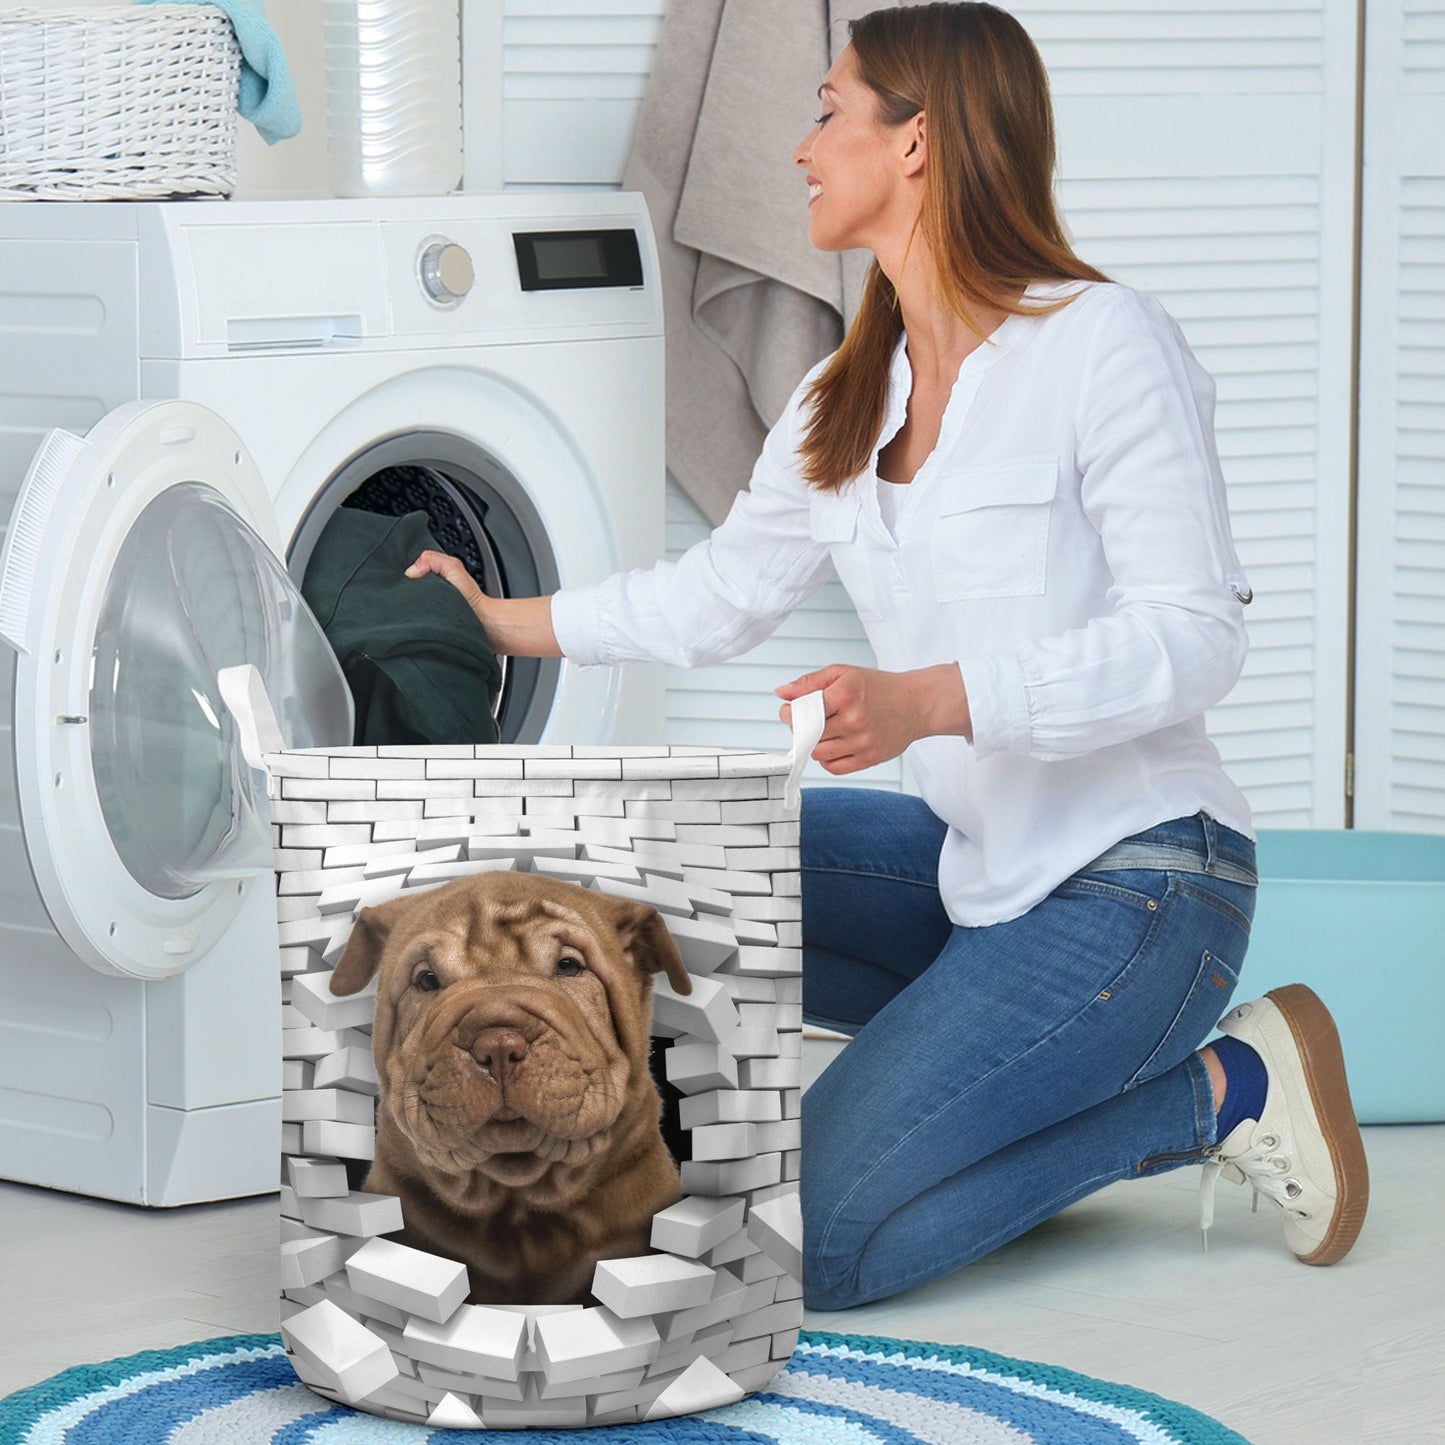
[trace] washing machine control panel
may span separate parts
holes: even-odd
[[[465,247],[445,239],[437,239],[427,245],[420,258],[420,277],[423,290],[432,301],[440,305],[456,305],[470,293],[475,281],[475,270],[471,256]]]

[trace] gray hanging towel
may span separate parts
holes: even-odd
[[[355,700],[355,745],[386,744],[497,743],[500,733],[493,714],[501,681],[501,668],[481,626],[461,595],[440,576],[410,579],[403,573],[423,550],[436,547],[423,511],[396,518],[345,507],[337,510],[317,541],[301,589],[338,657]]]
[[[870,257],[864,252],[839,254],[815,251],[808,238],[807,192],[791,152],[814,124],[817,86],[847,39],[847,19],[897,3],[890,0],[692,0],[670,6],[623,184],[645,195],[657,237],[662,275],[667,355],[667,463],[679,483],[714,525],[724,518],[737,491],[746,485],[765,436],[805,372],[841,342],[844,320],[855,310]]]

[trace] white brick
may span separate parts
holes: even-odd
[[[444,1323],[434,1323],[424,1319],[410,1320],[404,1332],[407,1347],[415,1358],[450,1370],[514,1381],[518,1379],[521,1362],[527,1343],[527,1320],[525,1315],[487,1306],[462,1304]]]
[[[802,930],[800,920],[789,923],[780,923],[775,927],[773,942],[782,947],[801,949],[802,945]]]
[[[375,783],[364,780],[333,780],[323,776],[312,778],[285,778],[282,783],[282,799],[334,801],[362,801],[375,799]]]
[[[627,818],[668,821],[674,823],[718,823],[721,819],[719,803],[710,801],[657,801],[646,799],[627,803]]]
[[[368,1097],[337,1089],[314,1089],[290,1092],[282,1097],[282,1117],[285,1122],[333,1121],[346,1125],[374,1125],[375,1101]]]
[[[490,858],[506,858],[514,860],[518,864],[527,863],[539,856],[575,858],[578,841],[575,832],[543,830],[532,834],[494,838],[480,836],[469,838],[467,855],[470,860],[484,860]]]
[[[740,1061],[757,1058],[776,1058],[780,1052],[778,1032],[773,1028],[744,1027],[739,1026],[720,1041]]]
[[[755,1126],[755,1148],[757,1152],[782,1152],[801,1148],[801,1121],[798,1117]]]
[[[709,1302],[669,1315],[659,1317],[657,1324],[663,1339],[669,1341],[704,1331],[725,1322],[731,1322],[743,1304],[747,1289],[737,1277],[725,1270],[719,1270],[715,1277],[713,1297]]]
[[[686,1197],[676,1204],[654,1214],[650,1241],[653,1247],[696,1259],[720,1242],[743,1229],[745,1201],[740,1198]]]
[[[530,1428],[561,1429],[581,1428],[587,1424],[587,1403],[584,1394],[570,1398],[544,1402],[530,1398],[521,1403],[495,1402],[484,1397],[482,1401],[482,1414],[484,1429],[499,1430]]]
[[[714,866],[711,859],[703,866],[688,866],[684,871],[684,879],[688,884],[737,895],[767,894],[771,892],[771,875],[766,873],[749,873],[735,870],[731,871],[722,866],[722,859],[717,859]]]
[[[644,841],[632,848],[610,846],[593,842],[584,843],[581,850],[583,858],[592,861],[630,867],[636,870],[644,866],[651,872],[680,881],[683,876],[683,867],[677,856],[675,847],[667,843],[652,843]]]
[[[325,1283],[325,1295],[348,1313],[362,1320],[370,1328],[384,1324],[399,1332],[407,1322],[408,1316],[400,1310],[360,1294],[349,1287],[344,1272],[328,1279]],[[348,1239],[349,1253],[355,1253],[363,1241]]]
[[[281,1127],[281,1147],[283,1155],[298,1155],[302,1153],[302,1126],[298,1124],[287,1124],[283,1123]]]
[[[313,1086],[315,1064],[302,1060],[282,1060],[282,1091],[309,1088]]]
[[[344,757],[332,757],[330,776],[334,779],[358,778],[373,779],[422,779],[425,775],[425,764],[422,759],[413,757],[393,757],[387,758],[365,757],[348,758]]]
[[[341,1159],[376,1159],[376,1128],[371,1124],[346,1124],[324,1118],[309,1118],[301,1126],[301,1152],[307,1155],[334,1155]]]
[[[337,1161],[319,1158],[292,1158],[284,1161],[290,1185],[299,1199],[340,1198],[349,1194],[345,1165]]]
[[[769,896],[753,895],[739,895],[735,902],[734,915],[740,921],[777,923],[797,920],[801,915],[801,900],[796,897],[782,897],[775,894]]]
[[[761,1253],[760,1248],[750,1239],[745,1227],[740,1227],[735,1234],[719,1242],[703,1256],[703,1262],[715,1267],[732,1264],[753,1255]]]
[[[529,778],[525,779],[478,779],[473,782],[473,795],[477,798],[503,798],[568,797],[572,795],[573,782],[565,778]]]
[[[422,802],[403,799],[394,800],[336,801],[326,804],[326,821],[337,823],[373,823],[422,818]]]
[[[799,863],[796,848],[766,845],[758,847],[727,847],[726,867],[755,872],[768,872],[786,870],[797,870]]]
[[[707,1266],[662,1253],[635,1257],[598,1261],[591,1286],[593,1295],[620,1317],[629,1319],[665,1311],[674,1311],[707,1302],[712,1295],[714,1271]]]
[[[802,1322],[804,1305],[801,1299],[791,1299],[777,1302],[747,1317],[740,1319],[735,1333],[738,1339],[750,1339],[756,1335],[769,1336],[779,1331],[797,1328]],[[771,1352],[771,1340],[766,1340],[768,1347]],[[745,1328],[747,1333],[740,1332]]]
[[[739,1086],[746,1089],[778,1089],[797,1088],[801,1086],[801,1058],[760,1058],[743,1059],[738,1065],[738,1076]]]
[[[734,1194],[780,1182],[782,1175],[780,1154],[768,1154],[752,1158],[717,1162],[690,1160],[681,1165],[683,1192],[713,1195]]]
[[[645,1369],[639,1365],[626,1370],[611,1372],[594,1376],[583,1382],[572,1381],[552,1383],[543,1377],[538,1396],[543,1400],[576,1397],[579,1393],[589,1397],[620,1394],[629,1390],[636,1390],[641,1386],[645,1377]]]
[[[464,1429],[481,1428],[483,1419],[455,1394],[446,1393],[427,1419],[428,1427],[434,1429]]]
[[[302,1199],[303,1217],[308,1226],[325,1232],[370,1237],[398,1232],[404,1227],[400,1199],[395,1196],[354,1191],[342,1198]]]
[[[542,1316],[535,1321],[536,1345],[550,1383],[587,1379],[595,1375],[647,1364],[659,1349],[659,1335],[651,1319],[622,1319],[606,1308],[586,1308],[578,1311]]]
[[[428,779],[520,779],[523,775],[523,763],[522,759],[472,758],[473,759],[426,760],[426,775]]]
[[[422,800],[426,802],[435,802],[439,800],[453,800],[458,811],[470,805],[473,784],[466,780],[420,780],[380,781],[377,786],[378,800]]]
[[[591,859],[574,859],[540,856],[534,862],[534,871],[540,874],[578,883],[582,886],[598,886],[607,890],[614,881],[641,883],[641,874],[636,866]]]
[[[471,1373],[461,1374],[419,1361],[417,1365],[418,1378],[452,1392],[458,1392],[470,1396],[481,1395],[497,1400],[520,1401],[526,1398],[525,1375],[511,1381],[489,1376],[479,1376]]]
[[[278,924],[279,941],[282,947],[301,946],[323,952],[338,925],[335,919],[316,916],[308,920],[294,920]]]
[[[796,821],[796,810],[789,810],[778,800],[761,799],[725,802],[722,806],[722,820],[728,823],[783,823]]]
[[[428,848],[397,848],[375,847],[362,864],[364,877],[370,881],[396,875],[405,875],[421,865],[460,861],[463,855],[463,846],[457,843],[442,843]]]
[[[373,1238],[346,1262],[347,1276],[351,1287],[361,1293],[436,1323],[445,1322],[466,1299],[469,1287],[465,1265],[387,1239]]]
[[[347,1028],[370,1026],[374,1018],[376,995],[376,982],[374,978],[358,993],[343,998],[331,992],[331,971],[297,975],[291,982],[291,1001],[312,1025],[325,1031],[339,1031]]]
[[[319,1088],[333,1087],[347,1089],[353,1092],[375,1096],[379,1094],[379,1082],[371,1050],[350,1046],[317,1060],[314,1066],[313,1086]]]
[[[464,819],[432,818],[418,822],[409,820],[392,823],[379,823],[373,827],[373,836],[375,843],[414,841],[420,846],[448,846],[456,844],[464,845],[469,834],[476,831]]]
[[[776,896],[784,896],[801,900],[802,892],[801,873],[794,871],[775,872],[771,875],[773,882],[773,891]],[[798,917],[801,917],[801,908],[799,908]]]
[[[473,877],[483,873],[515,871],[516,858],[504,856],[475,861],[468,860],[452,863],[423,864],[413,869],[406,877],[406,888],[410,890],[434,886],[465,877]]]
[[[313,870],[322,867],[323,855],[320,849],[278,848],[273,848],[273,866],[276,871],[283,873],[292,870]]]
[[[728,922],[712,917],[699,919],[679,916],[667,918],[667,926],[690,974],[713,974],[735,958],[738,946],[735,932]]]
[[[343,913],[349,916],[364,907],[376,906],[390,901],[401,894],[403,874],[342,883],[324,889],[316,900],[316,908],[323,916]]]
[[[692,1363],[679,1378],[666,1388],[645,1415],[645,1419],[657,1419],[703,1411],[736,1403],[744,1397],[745,1391],[704,1355]]]
[[[604,758],[580,759],[574,757],[565,759],[530,758],[524,759],[523,774],[527,779],[551,779],[566,778],[575,780],[588,779],[620,780],[623,775],[623,760]]]
[[[318,970],[322,967],[320,951],[304,945],[283,946],[279,951],[280,973],[283,978],[288,978],[300,973]]]
[[[718,778],[718,763],[716,757],[701,756],[686,758],[673,755],[667,758],[649,759],[624,759],[622,764],[623,776],[629,779],[685,779],[714,780]]]
[[[738,1061],[719,1044],[700,1041],[674,1045],[667,1049],[664,1059],[667,1080],[686,1095],[712,1089],[737,1087],[740,1081]]]
[[[736,1054],[730,1042],[738,1027],[737,1010],[727,990],[716,979],[701,977],[692,979],[692,992],[685,996],[677,994],[665,976],[659,975],[654,984],[653,999],[653,1016],[655,1025],[716,1042],[728,1042],[730,1051]]]
[[[299,1362],[314,1373],[320,1382],[351,1399],[361,1399],[400,1375],[386,1343],[326,1299],[282,1322],[281,1330],[288,1348]]]
[[[341,1268],[344,1262],[341,1240],[333,1235],[312,1235],[308,1237],[282,1242],[280,1249],[280,1276],[282,1289],[298,1289],[317,1284]]]
[[[281,847],[290,849],[331,848],[371,842],[371,827],[366,824],[337,824],[327,823],[319,825],[283,825]]]
[[[730,848],[767,846],[769,839],[767,826],[759,824],[720,824],[712,826],[678,825],[678,842],[706,843]]]
[[[271,802],[269,811],[272,824],[322,824],[328,821],[328,808],[326,802],[319,800],[292,800],[278,799]]]
[[[342,1031],[308,1028],[282,1029],[282,1059],[314,1061],[337,1051],[342,1045]]]
[[[735,1160],[749,1157],[756,1152],[755,1132],[760,1126],[746,1122],[712,1124],[695,1128],[691,1132],[692,1155],[695,1161]]]
[[[734,927],[740,945],[776,945],[779,941],[779,927],[788,926],[748,918],[735,911]]]

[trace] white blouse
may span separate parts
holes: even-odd
[[[836,571],[857,609],[881,669],[900,672],[952,661],[961,668],[975,735],[919,739],[906,751],[923,799],[950,826],[940,860],[941,896],[954,923],[976,927],[1017,917],[1120,838],[1199,809],[1252,837],[1248,804],[1225,774],[1200,715],[1234,686],[1247,648],[1240,598],[1250,595],[1233,546],[1213,432],[1214,387],[1169,316],[1154,299],[1115,283],[1031,286],[1033,299],[1077,298],[1051,315],[1010,317],[961,364],[933,451],[915,475],[890,530],[879,509],[876,449],[868,471],[835,492],[815,492],[801,479],[796,454],[807,377],[767,439],[751,480],[722,525],[678,560],[555,594],[550,612],[561,651],[580,666],[650,659],[683,666],[708,665],[752,648]],[[894,357],[880,449],[904,423],[912,374],[903,338]]]

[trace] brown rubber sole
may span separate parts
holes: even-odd
[[[1298,1257],[1310,1265],[1330,1265],[1343,1258],[1353,1246],[1361,1230],[1368,1207],[1369,1181],[1367,1161],[1349,1091],[1342,1049],[1334,1021],[1320,998],[1307,985],[1293,984],[1267,992],[1289,1025],[1302,1061],[1310,1096],[1330,1147],[1336,1190],[1336,1212],[1324,1239],[1311,1254]]]

